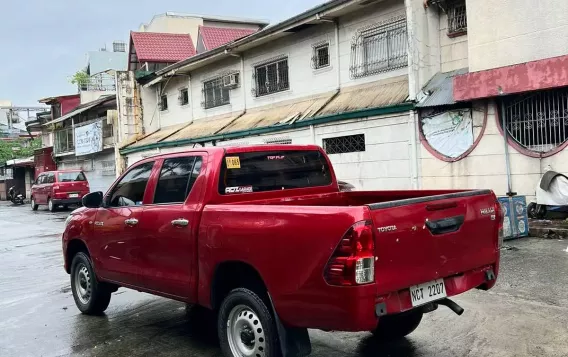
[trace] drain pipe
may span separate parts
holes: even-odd
[[[512,180],[510,166],[509,148],[508,141],[507,116],[506,118],[505,102],[501,99],[505,94],[501,86],[498,86],[498,93],[501,98],[499,105],[501,115],[504,143],[505,162],[506,168],[507,182],[508,190],[506,195],[510,197],[514,196],[518,193],[512,191]],[[497,107],[495,111],[497,112]]]

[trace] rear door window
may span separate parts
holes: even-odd
[[[258,152],[227,154],[223,160],[219,186],[219,194],[232,194],[304,188],[330,185],[332,181],[329,166],[323,154],[318,151],[281,151],[279,152]]]
[[[46,179],[46,183],[55,183],[55,174],[53,173],[48,173]]]
[[[202,157],[178,157],[164,160],[157,185],[154,200],[154,204],[177,203],[183,203],[187,198],[200,172],[202,164]]]
[[[86,181],[85,175],[81,172],[62,172],[58,173],[58,182],[71,182],[82,181]]]
[[[108,205],[112,207],[133,206],[142,205],[147,184],[153,168],[154,162],[146,162],[130,169],[127,173],[112,189],[108,197]]]

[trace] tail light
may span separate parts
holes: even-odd
[[[325,269],[324,276],[328,284],[340,286],[350,286],[366,284],[374,282],[374,269],[375,257],[374,253],[375,249],[374,238],[371,221],[360,221],[350,227],[344,235],[327,264]]]
[[[504,212],[503,212],[501,204],[497,201],[496,200],[495,207],[495,211],[496,217],[498,224],[498,233],[497,248],[500,250],[503,244],[504,234],[503,230],[504,218]]]

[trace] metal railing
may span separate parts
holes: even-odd
[[[352,78],[358,78],[376,74],[408,66],[408,45],[406,21],[406,17],[398,17],[388,21],[360,31],[354,37],[351,44],[351,55],[350,74]]]
[[[560,89],[539,92],[528,95],[509,96],[502,99],[505,106],[505,120],[501,119],[501,126],[504,122],[508,133],[518,144],[529,150],[540,153],[545,153],[554,149],[568,140],[568,89],[564,88]]]

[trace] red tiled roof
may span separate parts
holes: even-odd
[[[177,62],[195,55],[196,51],[190,35],[186,34],[154,33],[150,32],[131,32],[132,42],[136,51],[139,62]]]
[[[249,35],[253,33],[257,32],[257,30],[251,29],[231,28],[200,26],[199,29],[199,34],[203,41],[206,50],[211,50],[233,41]]]

